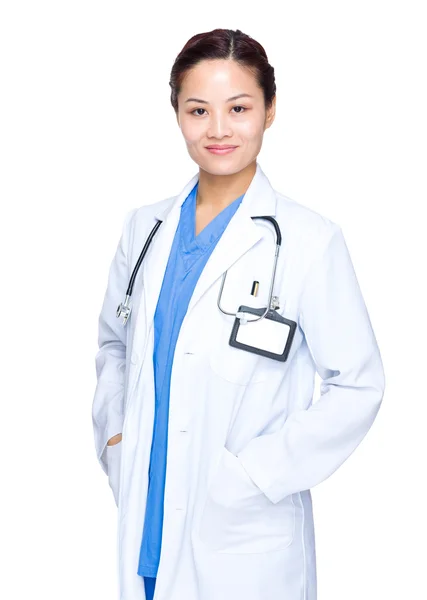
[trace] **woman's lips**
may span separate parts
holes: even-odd
[[[212,153],[220,155],[231,153],[233,151],[238,147],[236,146],[232,147],[222,148],[211,148],[207,147],[207,150],[211,152]]]

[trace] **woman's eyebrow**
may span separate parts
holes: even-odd
[[[231,97],[226,100],[226,102],[229,102],[237,99],[242,97],[246,97],[253,98],[253,96],[249,94],[245,93],[243,93]],[[192,102],[190,101],[201,103],[208,104],[208,102],[204,100],[197,98],[191,97],[187,99],[186,98],[185,102]]]

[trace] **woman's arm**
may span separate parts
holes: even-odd
[[[126,328],[123,324],[122,319],[116,317],[117,307],[125,296],[129,280],[129,267],[127,259],[127,251],[129,243],[129,232],[131,220],[137,209],[129,211],[125,218],[122,230],[122,234],[109,270],[107,287],[99,319],[98,338],[99,350],[95,357],[97,382],[92,409],[92,417],[96,451],[98,459],[104,471],[108,474],[108,467],[105,451],[108,440],[112,442],[120,433],[120,440],[124,416],[123,412],[124,390],[124,382],[126,367]]]
[[[272,434],[262,435],[250,441],[238,456],[250,477],[274,503],[290,494],[311,488],[328,478],[353,452],[368,432],[380,408],[385,388],[384,371],[380,353],[347,247],[340,227],[334,223],[334,229],[325,248],[311,266],[301,298],[300,311],[300,324],[318,372],[322,379],[320,398],[306,410],[297,410],[290,415],[280,430]]]

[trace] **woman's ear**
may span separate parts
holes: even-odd
[[[264,131],[268,128],[270,127],[273,122],[275,117],[276,107],[276,96],[275,94],[272,100],[271,106],[267,109],[264,127]]]

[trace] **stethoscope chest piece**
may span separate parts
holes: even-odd
[[[119,304],[117,308],[116,314],[117,318],[123,317],[123,325],[125,325],[130,315],[131,311],[131,306],[129,306],[130,296],[126,294],[125,300],[124,302]]]
[[[229,341],[231,346],[279,361],[284,362],[287,360],[294,336],[297,325],[297,323],[280,315],[276,310],[270,308],[263,318],[258,318],[265,313],[265,309],[246,306],[242,305],[239,309],[234,322]],[[255,317],[251,323],[251,314]]]

